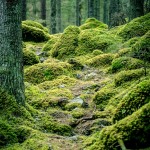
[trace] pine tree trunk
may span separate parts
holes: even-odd
[[[43,25],[46,26],[46,0],[41,0],[41,19],[44,20],[44,21]]]
[[[88,18],[94,17],[94,0],[88,0]]]
[[[104,1],[103,6],[103,13],[104,11],[103,15],[103,19],[104,23],[108,24],[109,23],[108,20],[108,13],[109,15],[108,6],[109,8],[108,4],[108,0],[102,0]]]
[[[76,25],[79,26],[81,25],[81,18],[82,20],[81,13],[81,6],[82,8],[81,0],[76,0]]]
[[[21,13],[21,9],[22,5],[21,0],[0,0],[0,17],[1,15],[0,24],[0,43],[1,41],[0,48],[0,86],[4,89],[5,89],[10,92],[9,93],[14,95],[16,99],[19,104],[24,104],[25,102],[24,90],[23,75],[23,67],[22,48],[22,40],[21,23],[22,17]]]
[[[57,18],[57,32],[60,33],[61,31],[61,0],[57,0],[57,14],[56,12]]]
[[[22,0],[22,20],[26,20],[26,0]]]
[[[94,3],[95,7],[95,18],[99,20],[100,20],[100,0],[95,0],[95,5]]]
[[[51,33],[54,34],[56,33],[56,0],[51,0],[51,22],[50,20],[51,28]]]

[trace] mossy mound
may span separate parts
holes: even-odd
[[[38,85],[39,88],[45,90],[47,90],[57,88],[67,88],[72,86],[76,84],[77,82],[78,81],[74,78],[72,78],[68,76],[63,75],[61,76],[60,76],[56,79],[52,81],[46,81]]]
[[[64,31],[64,32],[61,36],[60,38],[55,44],[51,50],[51,56],[54,57],[58,58],[59,59],[63,59],[67,57],[71,57],[75,55],[75,50],[78,45],[78,36],[80,32],[80,29],[76,26],[68,26]]]
[[[91,53],[95,56],[105,53],[102,51],[97,49],[95,50]]]
[[[95,28],[102,29],[108,29],[108,25],[105,24],[94,18],[88,18],[83,25],[80,26],[81,31],[82,30]]]
[[[131,47],[138,41],[140,37],[134,37],[130,39],[124,43],[123,42],[123,47]]]
[[[46,54],[44,55],[49,56],[50,55],[50,51],[53,47],[55,43],[59,40],[60,37],[55,35],[51,35],[50,38],[50,40],[43,46],[42,51]]]
[[[56,78],[61,75],[65,75],[70,74],[71,68],[70,64],[63,62],[59,62],[61,63],[40,63],[32,66],[26,69],[25,70],[25,81],[30,82],[36,84],[43,83],[41,82],[52,80]]]
[[[149,140],[150,132],[150,125],[149,127],[150,122],[149,118],[150,112],[150,103],[148,103],[138,110],[131,115],[123,119],[117,123],[111,126],[104,128],[100,133],[98,132],[93,136],[89,139],[87,139],[87,143],[85,144],[89,145],[91,145],[86,148],[88,150],[95,150],[93,149],[102,150],[110,149],[114,150],[118,150],[122,149],[121,147],[123,142],[127,149],[137,149],[141,148],[142,149],[146,148],[150,146]]]
[[[97,108],[101,109],[99,110],[104,110],[105,106],[107,105],[108,101],[112,96],[116,94],[116,92],[113,88],[109,88],[105,87],[100,90],[101,91],[96,92],[96,93],[93,98],[93,102],[97,105]]]
[[[106,66],[110,65],[114,57],[114,54],[108,53],[106,54],[102,54],[94,57],[90,59],[85,63],[88,65],[94,67],[99,67]]]
[[[30,26],[41,29],[42,31],[43,29],[43,31],[48,33],[48,28],[44,27],[42,24],[35,21],[30,20],[29,20],[22,21],[22,24],[24,24],[28,26]]]
[[[142,68],[144,64],[142,60],[141,62],[141,60],[130,57],[121,57],[114,59],[112,62],[111,69],[113,74],[114,73],[117,72],[121,70],[128,70]]]
[[[120,85],[129,81],[140,79],[140,76],[141,78],[144,74],[144,70],[142,69],[138,69],[134,70],[122,71],[115,75],[114,82],[116,86],[120,86]]]
[[[131,56],[132,48],[130,47],[128,48],[123,48],[119,50],[115,57],[117,58],[120,57],[127,56],[127,57]]]
[[[81,31],[80,35],[79,36],[79,42],[78,46],[76,50],[76,53],[79,55],[85,55],[85,54],[93,52],[95,50],[99,49],[103,51],[107,50],[109,47],[119,42],[121,40],[117,37],[115,37],[115,36],[103,31],[96,29],[87,29],[89,30],[85,30]]]
[[[71,67],[75,70],[80,70],[84,68],[84,65],[78,61],[78,60],[74,58],[70,58],[70,60],[69,58],[67,62],[73,66]]]
[[[114,121],[118,120],[122,120],[121,119],[126,117],[126,116],[130,115],[135,111],[137,110],[142,106],[150,101],[150,80],[146,80],[142,81],[134,87],[133,88],[131,91],[124,96],[117,107],[117,108],[114,114],[113,119]]]
[[[134,19],[123,27],[119,33],[119,35],[125,39],[125,40],[129,40],[131,38],[139,36],[143,36],[149,29],[150,31],[150,13],[146,14],[145,16],[139,17]]]
[[[150,31],[148,31],[145,35],[140,38],[139,39],[132,47],[132,51],[131,55],[136,58],[139,58],[145,61],[149,61],[150,63]]]
[[[48,41],[50,39],[50,35],[46,32],[43,30],[42,29],[31,26],[24,24],[22,24],[22,35],[23,41],[28,41],[41,42]]]
[[[23,52],[23,64],[26,65],[33,65],[39,63],[39,59],[37,55],[36,56],[35,52],[32,51],[27,49],[24,49]]]

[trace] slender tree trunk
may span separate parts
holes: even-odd
[[[1,41],[0,48],[0,86],[6,90],[10,92],[9,93],[14,95],[16,99],[19,104],[24,104],[25,97],[24,94],[23,72],[23,67],[22,48],[22,40],[21,23],[22,17],[21,13],[21,9],[22,5],[21,0],[0,0],[0,17],[1,15],[0,24],[0,43]]]
[[[51,22],[50,20],[51,26],[51,33],[54,34],[56,33],[56,0],[51,0]]]
[[[76,25],[79,26],[81,25],[81,18],[82,20],[81,11],[82,6],[81,2],[82,4],[81,0],[76,0]]]
[[[22,0],[22,20],[26,20],[26,0]]]
[[[36,0],[33,0],[32,4],[33,8],[33,12],[34,18],[35,20],[37,12],[36,7]]]
[[[130,20],[131,20],[137,17],[144,15],[144,0],[130,0]]]
[[[88,0],[88,18],[93,17],[94,17],[94,0]]]
[[[43,25],[46,26],[46,0],[41,0],[41,19],[44,20],[44,21]]]
[[[100,0],[94,0],[94,17],[98,20],[100,20]]]
[[[56,12],[57,18],[57,28],[58,26],[57,31],[59,34],[61,31],[61,0],[57,0],[57,14]]]

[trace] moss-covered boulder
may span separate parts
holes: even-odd
[[[129,81],[140,79],[140,76],[141,78],[144,74],[144,70],[142,69],[137,69],[133,70],[128,70],[126,71],[124,70],[115,75],[114,82],[116,86],[120,86],[120,85]]]
[[[121,70],[128,70],[142,68],[144,64],[142,60],[141,62],[141,60],[130,57],[121,57],[114,59],[112,62],[111,69],[113,73],[114,73]]]
[[[131,91],[124,96],[118,105],[113,117],[114,122],[115,121],[118,120],[122,120],[121,119],[126,117],[126,116],[130,115],[135,111],[137,110],[145,104],[149,102],[150,100],[150,80],[146,80],[142,81],[134,87],[133,88]]]
[[[123,47],[127,47],[125,48],[131,47],[138,41],[140,37],[134,37],[130,39],[124,43],[123,42]]]
[[[144,16],[133,19],[132,21],[127,24],[120,30],[119,35],[125,39],[125,40],[129,40],[131,38],[139,36],[143,36],[149,29],[150,31],[150,13],[149,13]]]
[[[101,150],[105,150],[109,149],[114,150],[120,150],[125,145],[127,149],[143,149],[149,147],[150,147],[149,139],[150,133],[150,125],[149,127],[150,122],[149,118],[150,112],[150,103],[146,104],[137,111],[135,112],[131,115],[121,120],[117,123],[111,126],[104,128],[101,132],[97,132],[94,136],[90,137],[90,139],[87,139],[87,150],[95,150],[93,149]]]
[[[32,24],[32,26],[24,23],[22,23],[22,33],[23,41],[30,41],[39,42],[48,41],[50,38],[49,34],[42,29],[41,28],[37,28],[35,25],[35,28]]]
[[[132,51],[131,55],[136,58],[139,58],[145,61],[149,61],[150,63],[150,31],[148,31],[145,35],[140,38],[139,39],[132,47]]]
[[[63,59],[67,57],[71,57],[75,55],[75,50],[78,45],[78,36],[80,32],[80,29],[76,26],[68,26],[64,31],[64,32],[61,36],[60,38],[55,44],[51,50],[51,56],[53,57],[57,57],[59,59]]]
[[[69,64],[71,64],[73,69],[76,70],[80,70],[84,68],[84,65],[77,60],[78,59],[73,58],[69,58],[68,61]]]
[[[42,24],[35,21],[30,20],[29,20],[22,21],[22,24],[26,24],[25,25],[34,27],[42,30],[47,33],[48,33],[48,28],[44,27]]]
[[[107,53],[99,55],[98,55],[86,61],[86,64],[93,67],[99,67],[106,66],[110,65],[114,57],[114,54],[109,53],[105,54]]]
[[[102,29],[108,29],[108,26],[105,24],[94,18],[88,18],[83,25],[80,26],[81,31],[82,30],[95,28]]]
[[[36,64],[26,69],[25,70],[25,81],[30,82],[36,84],[43,83],[41,82],[52,80],[56,78],[61,75],[65,75],[70,74],[71,69],[71,65],[67,63],[63,62],[59,62],[61,63],[42,63]]]
[[[24,49],[23,52],[23,64],[26,65],[33,65],[39,63],[39,59],[37,55],[36,56],[35,52],[32,51],[27,49]]]

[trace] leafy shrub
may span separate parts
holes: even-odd
[[[120,120],[125,117],[132,114],[133,112],[137,110],[145,104],[149,102],[150,100],[150,80],[145,80],[143,81],[142,81],[137,85],[126,95],[125,95],[118,105],[113,117],[113,121]]]
[[[119,33],[119,35],[125,39],[125,40],[129,40],[131,38],[139,36],[143,36],[149,29],[150,31],[150,13],[149,13],[144,16],[133,19],[133,20],[125,25]]]
[[[115,74],[115,78],[114,81],[116,86],[119,86],[124,83],[132,80],[136,80],[140,78],[140,77],[144,75],[144,73],[142,69],[137,69],[135,70],[122,71],[120,72],[116,75]]]
[[[39,59],[37,55],[36,56],[35,52],[32,52],[34,51],[24,49],[23,52],[23,61],[24,65],[33,65],[39,63]]]
[[[121,70],[128,70],[142,68],[143,66],[143,61],[141,61],[141,60],[130,57],[121,57],[114,59],[112,62],[112,64],[111,69],[113,73]]]
[[[58,63],[42,63],[36,64],[26,69],[25,70],[25,81],[30,82],[36,84],[43,83],[41,82],[52,80],[61,75],[65,75],[69,74],[69,71],[71,71],[71,67],[68,63],[62,62]]]
[[[109,53],[107,54],[102,54],[94,57],[90,59],[86,62],[87,64],[94,67],[105,66],[110,65],[114,57],[114,54]]]
[[[108,29],[108,26],[105,24],[101,22],[94,18],[88,18],[83,25],[80,26],[81,31],[82,30],[95,28],[104,29]]]

